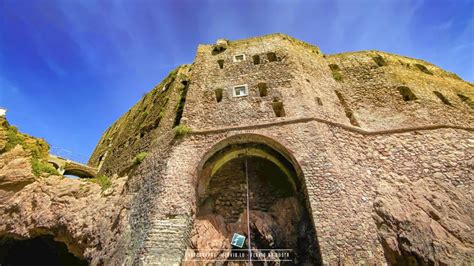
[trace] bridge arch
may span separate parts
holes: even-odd
[[[89,166],[68,160],[54,155],[50,155],[48,159],[48,163],[52,165],[61,175],[71,175],[76,176],[80,178],[93,178],[97,176],[97,169],[93,168]]]
[[[249,216],[251,245],[255,252],[267,249],[291,249],[293,263],[300,263],[321,264],[321,258],[314,223],[312,219],[304,177],[301,167],[291,152],[285,147],[273,139],[259,134],[240,134],[224,139],[213,146],[203,157],[197,167],[196,201],[197,205],[196,218],[192,235],[197,236],[192,239],[192,247],[197,250],[206,249],[202,244],[211,241],[215,235],[206,235],[210,230],[201,230],[210,226],[222,236],[220,250],[232,249],[230,243],[233,233],[238,233],[248,237],[247,222],[247,215]],[[231,260],[231,258],[222,258],[223,253],[212,259],[219,260]],[[247,194],[248,192],[249,210],[247,214]]]

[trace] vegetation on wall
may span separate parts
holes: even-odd
[[[179,125],[173,128],[176,137],[177,136],[183,136],[193,131],[192,130],[192,129],[185,125]]]
[[[101,186],[102,190],[106,190],[107,189],[112,185],[112,181],[111,180],[108,176],[104,175],[100,175],[94,178],[86,179],[88,182],[92,182],[97,184]]]
[[[18,145],[22,146],[24,150],[28,152],[31,156],[31,165],[33,173],[37,176],[39,176],[43,173],[46,173],[50,175],[58,173],[54,167],[47,163],[47,158],[49,154],[49,146],[44,140],[35,138],[25,134],[19,132],[17,128],[14,126],[9,125],[5,118],[1,118],[1,130],[5,138],[4,148],[0,147],[0,153],[8,152],[14,148]]]
[[[148,153],[146,152],[142,152],[138,154],[134,157],[133,162],[133,164],[136,165],[141,164],[148,155]]]
[[[338,65],[334,64],[330,64],[329,66],[331,70],[334,80],[338,81],[338,82],[342,81],[342,75],[340,73],[340,69]]]

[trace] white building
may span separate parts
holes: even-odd
[[[6,115],[7,109],[6,109],[2,107],[0,107],[0,117],[4,117]]]

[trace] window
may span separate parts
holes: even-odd
[[[405,86],[399,86],[398,89],[399,92],[403,98],[404,101],[408,101],[417,100],[417,98],[415,94],[411,91],[411,89]]]
[[[260,56],[259,55],[255,55],[251,58],[253,58],[253,62],[255,65],[260,64]]]
[[[216,101],[219,102],[221,102],[223,97],[223,89],[219,88],[220,89],[216,89],[215,92]]]
[[[275,53],[273,52],[269,52],[271,53],[267,53],[267,58],[269,62],[272,62],[277,61],[277,57]]]
[[[452,106],[452,105],[446,97],[441,93],[437,91],[433,91],[433,92],[443,103],[447,105]]]
[[[267,84],[265,83],[260,83],[256,86],[258,87],[260,97],[264,97],[267,96],[268,93],[267,88]]]
[[[220,69],[223,69],[224,64],[224,60],[220,59],[222,60],[217,60],[217,62],[219,66]]]
[[[272,103],[272,107],[276,117],[283,117],[285,116],[285,112],[284,108],[283,103],[280,99],[276,98],[274,98]]]
[[[240,62],[245,60],[245,56],[244,54],[240,54],[238,55],[234,55],[233,60],[235,62]]]
[[[247,85],[241,85],[237,86],[234,86],[233,89],[233,95],[234,97],[238,97],[247,96],[248,94],[248,89]]]

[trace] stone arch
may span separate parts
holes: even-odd
[[[209,230],[202,228],[214,228],[214,234],[221,237],[220,241],[222,249],[233,249],[230,245],[230,234],[237,232],[246,235],[243,225],[247,212],[243,204],[242,183],[242,163],[245,159],[245,171],[249,178],[250,212],[251,235],[253,248],[259,250],[271,248],[288,248],[292,250],[293,262],[317,264],[321,263],[320,252],[310,206],[302,169],[290,150],[270,137],[257,134],[239,134],[220,141],[205,153],[198,165],[196,172],[196,201],[197,205],[196,218],[191,239],[191,247],[198,250],[205,249],[201,244],[210,241]],[[235,202],[229,203],[228,198],[223,202],[223,196],[231,197],[236,194]],[[230,188],[222,188],[221,183]],[[224,259],[219,256],[211,259]],[[270,230],[265,233],[263,228]]]
[[[76,176],[80,178],[93,178],[97,176],[97,169],[92,167],[71,161],[65,159],[54,155],[49,155],[48,162],[50,164],[57,170],[59,174],[64,175],[71,175]]]
[[[298,178],[302,178],[303,173],[299,163],[293,155],[291,151],[281,144],[275,140],[269,137],[263,135],[257,134],[240,134],[232,136],[220,141],[211,147],[202,157],[197,167],[196,172],[196,176],[199,178],[197,186],[197,195],[199,195],[199,189],[200,183],[207,180],[201,180],[203,176],[207,176],[206,170],[209,170],[204,168],[204,164],[209,161],[211,157],[216,155],[218,152],[223,150],[227,146],[232,145],[236,145],[248,143],[253,143],[265,145],[275,150],[289,162],[291,163],[293,167]]]

